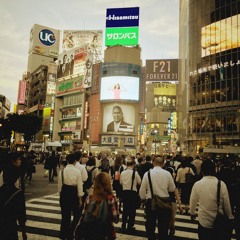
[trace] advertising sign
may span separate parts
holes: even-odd
[[[162,83],[162,82],[160,83],[154,83],[154,93],[153,91],[154,96],[153,100],[154,102],[154,106],[157,107],[161,108],[164,111],[176,111],[176,84],[166,83]]]
[[[88,44],[90,49],[93,53],[96,52],[100,55],[102,52],[102,30],[64,30],[63,33],[63,39],[62,50],[64,51],[68,51],[74,48],[83,46],[84,45]]]
[[[106,28],[105,42],[105,46],[123,45],[124,46],[138,45],[139,28],[137,27],[127,27],[125,28]]]
[[[27,82],[22,80],[19,81],[19,86],[18,90],[19,88],[18,95],[18,104],[25,104],[25,97]]]
[[[135,106],[133,105],[126,104],[122,104],[118,103],[109,104],[104,106],[103,109],[103,132],[115,132],[128,133],[132,133],[134,132],[135,120]]]
[[[77,108],[73,108],[63,109],[62,112],[62,118],[72,118],[81,117],[82,115],[82,106]]]
[[[123,76],[109,76],[105,77],[101,77],[101,86],[100,99],[101,101],[108,100],[122,100],[139,101],[139,78],[137,77]]]
[[[146,81],[177,81],[178,79],[178,59],[162,59],[158,60],[146,60],[146,73],[145,77]]]
[[[48,81],[47,84],[47,94],[50,95],[54,95],[56,91],[56,83],[52,81]]]
[[[91,71],[93,71],[92,75],[93,74],[92,80],[91,91],[93,93],[99,93],[100,79],[100,69],[102,65],[100,64],[102,63],[98,63],[93,65],[93,70]]]
[[[240,47],[240,37],[239,39],[240,33],[240,24],[239,17],[240,19],[240,14],[237,15],[229,17],[208,25],[202,28],[201,33],[201,37],[202,57],[204,57],[213,54],[214,54],[231,49]]]
[[[99,98],[99,94],[94,94],[90,96],[92,97],[91,98],[89,111],[89,121],[90,131],[89,133],[90,137],[90,141],[93,143],[99,143],[99,139],[100,125],[101,127],[100,120],[100,116],[101,112]]]
[[[123,141],[123,145],[126,146],[135,146],[135,140],[134,136],[121,136],[115,135],[117,136],[111,135],[102,135],[101,138],[101,144],[104,145],[112,145],[110,146],[115,145],[113,146],[119,145],[119,141]]]
[[[69,93],[77,91],[83,90],[83,76],[81,76],[71,79],[65,81],[57,82],[56,91],[56,95],[60,95],[62,94]]]
[[[29,54],[33,53],[41,55],[53,57],[57,57],[59,52],[60,34],[60,30],[58,30],[44,26],[38,25],[39,24],[34,24],[33,28],[31,30],[30,35],[30,39]]]
[[[115,46],[113,45],[131,46],[138,45],[138,37],[139,15],[139,7],[134,7],[136,8],[119,8],[107,9],[106,16],[106,23],[105,42],[105,46]]]
[[[106,16],[106,26],[107,28],[124,27],[139,26],[139,7],[135,7],[133,8],[115,8],[107,9]]]

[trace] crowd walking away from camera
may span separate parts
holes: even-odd
[[[34,174],[37,170],[36,166],[40,164],[45,172],[46,182],[54,187],[56,179],[59,196],[59,204],[61,211],[61,220],[59,226],[59,238],[63,240],[109,240],[120,239],[125,235],[135,235],[139,234],[149,240],[165,240],[174,239],[179,236],[176,214],[181,214],[186,219],[197,225],[196,234],[200,240],[221,240],[240,239],[240,159],[233,155],[223,155],[222,158],[214,159],[211,155],[193,156],[148,154],[144,152],[135,153],[99,152],[95,153],[80,151],[64,152],[60,153],[53,151],[46,153],[0,151],[0,227],[2,239],[18,239],[18,231],[21,231],[22,239],[27,240],[27,219],[24,192],[34,179]],[[145,226],[144,231],[139,226],[139,211],[141,211],[142,221]]]

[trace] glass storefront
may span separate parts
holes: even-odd
[[[182,3],[181,14],[185,18],[180,20],[180,46],[184,47],[185,51],[180,50],[180,59],[182,63],[180,70],[180,89],[183,89],[183,82],[187,82],[187,109],[181,109],[183,118],[185,125],[180,126],[185,147],[187,152],[198,153],[199,148],[209,147],[216,148],[227,146],[231,146],[235,147],[240,146],[240,103],[239,99],[240,81],[239,77],[240,69],[240,1],[226,0],[204,0],[200,1],[192,0],[187,3]],[[188,18],[188,33],[184,32],[181,33],[181,29],[186,23]],[[187,37],[187,43],[183,43],[183,37]],[[183,71],[185,71],[185,75],[183,78]],[[186,65],[182,64],[186,61]]]

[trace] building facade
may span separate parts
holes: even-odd
[[[240,61],[239,57],[240,47],[240,1],[226,0],[227,1],[209,0],[192,0],[186,1],[182,0],[180,4],[180,21],[179,68],[178,109],[179,117],[178,126],[181,149],[187,153],[197,154],[202,152],[229,153],[240,153],[240,113],[239,109],[240,105]]]

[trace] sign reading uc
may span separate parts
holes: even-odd
[[[54,34],[51,30],[47,29],[44,29],[40,31],[39,34],[39,39],[42,44],[46,46],[52,46],[56,41],[55,35]]]

